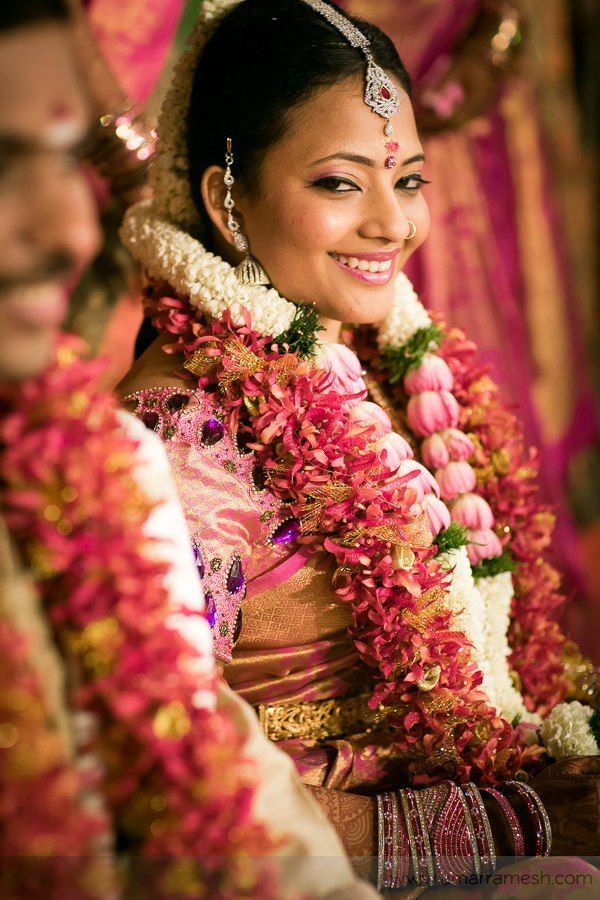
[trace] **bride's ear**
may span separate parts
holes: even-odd
[[[206,169],[201,179],[201,195],[204,206],[214,226],[217,230],[221,238],[233,246],[233,236],[227,227],[228,214],[224,204],[226,193],[226,187],[223,180],[225,172],[224,168],[214,165]],[[243,231],[243,217],[235,208],[233,215]]]

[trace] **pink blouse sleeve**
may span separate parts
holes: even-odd
[[[277,501],[264,489],[254,455],[241,451],[221,420],[210,397],[200,392],[181,388],[165,388],[143,391],[126,397],[122,404],[164,441],[174,478],[190,531],[196,564],[204,586],[208,620],[212,630],[216,657],[226,663],[231,661],[233,647],[241,629],[241,604],[254,579],[278,563],[286,551],[272,544],[271,539],[285,518]]]

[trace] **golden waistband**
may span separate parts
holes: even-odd
[[[362,694],[350,697],[272,705],[261,704],[255,708],[262,728],[267,737],[275,742],[293,738],[319,740],[353,734],[365,730],[378,722],[380,715],[377,711],[369,708],[368,701],[370,694]]]

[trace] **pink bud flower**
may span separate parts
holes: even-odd
[[[402,461],[413,457],[412,449],[406,440],[400,435],[392,431],[380,440],[378,443],[379,454],[382,461],[392,470],[397,468]]]
[[[455,461],[461,461],[468,460],[473,454],[475,450],[474,444],[468,436],[458,429],[454,428],[450,428],[441,433],[451,458]]]
[[[432,493],[430,493],[423,498],[422,505],[423,509],[427,515],[431,526],[434,539],[443,530],[449,527],[451,520],[450,512],[445,504]]]
[[[450,461],[450,455],[445,441],[440,433],[436,433],[425,439],[422,445],[421,454],[424,464],[431,469],[437,469],[445,467]]]
[[[501,542],[495,533],[488,528],[483,530],[470,530],[468,533],[468,538],[471,543],[467,546],[467,551],[471,564],[475,565],[484,559],[492,558],[501,555],[503,550]]]
[[[353,352],[347,347],[341,344],[325,342],[318,347],[318,360],[332,375],[332,388],[340,393],[347,394],[358,394],[362,397],[366,396],[366,386],[362,377],[362,370],[361,363]]]
[[[456,500],[452,506],[452,519],[461,525],[473,530],[487,530],[493,528],[494,522],[494,515],[489,505],[485,499],[473,493],[465,493]]]
[[[439,497],[440,488],[432,474],[422,465],[418,462],[412,459],[407,459],[400,462],[396,472],[396,477],[402,477],[414,473],[415,477],[410,480],[406,485],[417,490],[417,502],[421,502],[427,494],[432,493]]]
[[[444,390],[439,392],[425,391],[410,398],[407,408],[407,416],[410,427],[418,435],[424,437],[430,436],[436,432],[449,427],[454,427],[458,424],[460,410],[457,401],[450,392]]]
[[[391,420],[381,407],[374,403],[369,401],[361,401],[350,409],[349,414],[350,421],[354,424],[362,428],[369,426],[375,426],[376,430],[374,435],[375,439],[381,438],[388,434],[392,429]]]
[[[473,469],[467,462],[450,462],[448,465],[436,472],[436,479],[440,487],[441,495],[444,500],[451,500],[474,489],[476,484],[476,477]]]
[[[453,375],[447,363],[440,357],[430,353],[425,353],[419,367],[408,373],[404,380],[404,385],[407,392],[412,395],[425,391],[439,391],[443,390],[452,391],[454,384]]]

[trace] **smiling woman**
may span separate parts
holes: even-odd
[[[550,822],[537,793],[510,780],[523,767],[538,765],[545,752],[535,732],[541,716],[566,695],[562,661],[552,671],[552,703],[537,682],[521,696],[510,681],[506,628],[513,591],[512,557],[502,546],[511,530],[477,491],[477,437],[467,435],[465,369],[469,346],[455,339],[450,353],[442,328],[430,319],[401,270],[428,234],[423,152],[412,113],[409,78],[391,42],[372,25],[347,18],[322,0],[230,0],[204,3],[198,26],[163,108],[153,175],[154,201],[131,208],[123,229],[124,240],[149,275],[145,310],[160,334],[121,384],[124,403],[165,440],[192,534],[196,562],[204,582],[215,649],[229,684],[254,706],[266,734],[288,752],[336,825],[350,855],[376,863],[379,887],[445,883],[493,870],[497,853],[550,853]],[[348,321],[354,328],[362,359],[337,341]],[[505,470],[525,470],[514,455]],[[497,787],[480,793],[470,782]],[[418,450],[435,475],[413,457]],[[575,848],[557,841],[558,852]]]

